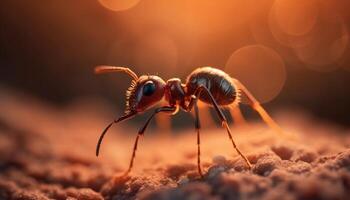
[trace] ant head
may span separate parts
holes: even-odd
[[[131,84],[131,85],[126,92],[126,113],[135,112],[142,112],[148,109],[154,105],[162,99],[164,95],[165,91],[165,87],[166,83],[160,77],[152,75],[144,75],[139,77],[136,81],[134,79]]]
[[[96,156],[98,156],[100,147],[104,136],[109,129],[112,125],[119,122],[130,118],[134,116],[139,112],[142,112],[154,105],[162,99],[164,95],[165,91],[165,87],[166,83],[158,76],[148,76],[144,75],[139,77],[130,69],[126,67],[112,66],[101,65],[94,68],[96,74],[119,72],[125,73],[131,77],[132,81],[131,85],[126,92],[126,106],[125,115],[115,120],[106,127],[102,133],[98,141],[96,149]]]
[[[152,75],[145,75],[138,77],[135,72],[126,67],[108,66],[103,65],[95,67],[95,72],[96,74],[116,72],[121,72],[125,73],[131,77],[132,81],[131,85],[126,92],[126,107],[125,114],[135,114],[139,112],[142,112],[154,105],[162,99],[164,95],[165,91],[165,87],[166,83],[160,77]]]

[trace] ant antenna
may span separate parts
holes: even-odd
[[[96,66],[94,70],[96,74],[106,73],[117,72],[124,72],[128,74],[133,80],[137,81],[138,79],[138,77],[135,72],[134,72],[129,68],[125,67],[111,66],[102,65],[100,66]]]
[[[100,147],[102,143],[102,141],[106,133],[110,128],[112,125],[125,120],[130,118],[136,115],[136,112],[132,112],[130,113],[125,115],[117,119],[116,119],[107,126],[102,133],[99,138],[96,148],[96,156],[100,155],[99,154]]]

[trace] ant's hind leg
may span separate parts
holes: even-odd
[[[229,138],[230,139],[233,146],[237,152],[245,161],[248,166],[249,169],[253,168],[252,167],[252,166],[248,159],[239,149],[236,145],[233,139],[231,131],[227,122],[228,121],[223,121],[222,124],[226,129],[228,134]]]
[[[257,111],[263,120],[269,127],[273,129],[277,132],[281,134],[284,134],[283,131],[279,125],[275,122],[261,105],[260,103],[249,91],[241,82],[235,79],[234,80],[240,90],[247,96],[250,102],[251,107],[256,111]]]
[[[157,108],[154,112],[148,119],[144,125],[139,131],[136,137],[133,149],[132,156],[130,161],[128,170],[126,171],[124,175],[126,176],[131,170],[133,166],[134,160],[136,156],[136,153],[138,145],[138,141],[140,137],[141,136],[143,135],[145,131],[149,124],[156,114],[160,113],[161,112],[165,112],[172,113],[172,114],[177,111],[177,107],[164,106],[164,107]]]
[[[203,177],[203,175],[201,167],[201,162],[200,155],[201,157],[200,144],[200,126],[201,128],[200,124],[199,111],[197,103],[197,100],[194,105],[195,115],[195,127],[197,134],[197,161],[198,171],[201,177]]]
[[[201,92],[203,91],[207,93],[211,100],[212,104],[214,107],[222,123],[222,126],[226,128],[227,132],[233,146],[239,155],[243,158],[247,165],[249,169],[251,169],[251,165],[249,161],[246,156],[245,157],[236,145],[233,139],[230,128],[229,127],[226,119],[222,111],[219,107],[216,101],[209,90],[204,86],[200,86],[195,92],[195,96],[198,98]]]

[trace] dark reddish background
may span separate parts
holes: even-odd
[[[178,29],[177,24],[187,23],[180,20],[187,18],[172,19],[173,15],[184,11],[186,1],[157,5],[158,1],[142,0],[137,6],[127,11],[115,12],[106,9],[99,4],[97,0],[51,0],[47,1],[37,0],[20,1],[2,0],[0,4],[0,85],[28,93],[59,105],[64,105],[79,97],[104,97],[120,108],[124,105],[122,96],[129,83],[129,79],[125,76],[119,76],[95,77],[92,72],[93,67],[99,64],[108,64],[132,66],[137,73],[157,73],[166,78],[177,76],[183,79],[195,66],[211,65],[223,68],[229,56],[237,49],[246,45],[263,43],[254,39],[248,24],[244,23],[234,23],[226,29],[212,24],[222,20],[225,26],[225,16],[229,22],[233,18],[239,18],[243,14],[235,11],[240,9],[232,6],[233,12],[227,11],[223,13],[224,17],[215,19],[216,14],[222,12],[214,7],[212,11],[193,7],[185,12],[192,14],[188,16],[197,19],[199,29],[194,34],[190,24],[187,29]],[[342,124],[346,126],[350,124],[350,94],[349,90],[350,82],[350,51],[348,47],[341,59],[341,66],[331,72],[319,72],[302,66],[301,62],[297,60],[285,62],[287,73],[287,79],[281,93],[272,101],[265,105],[270,110],[296,107],[312,112],[315,116]],[[158,61],[157,55],[150,56],[149,61],[142,65],[131,56],[136,46],[147,37],[147,30],[156,30],[168,33],[175,41],[179,49],[178,60],[174,69],[169,70]],[[325,1],[326,6],[342,18],[347,28],[350,27],[349,0]],[[291,54],[290,49],[281,45],[275,40],[271,40],[264,43],[283,56]],[[111,45],[117,42],[126,43],[123,48],[111,54]],[[271,1],[265,4],[256,6],[262,13],[271,6]],[[217,32],[213,30],[209,35],[205,30],[221,29]],[[163,18],[159,18],[163,13],[169,13]],[[144,32],[137,32],[138,28]],[[136,27],[140,24],[144,27]],[[214,22],[210,21],[213,16]]]

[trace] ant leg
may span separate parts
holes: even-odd
[[[104,130],[100,136],[96,147],[96,156],[100,155],[99,154],[100,147],[102,143],[102,141],[106,133],[113,124],[129,119],[136,115],[136,112],[132,112],[130,113],[125,115],[117,119],[116,119],[109,124]]]
[[[247,96],[250,102],[251,107],[256,111],[257,111],[262,118],[265,123],[271,128],[275,130],[277,132],[281,134],[284,134],[283,131],[279,125],[275,122],[261,105],[259,102],[249,91],[241,82],[235,79],[234,80],[240,90]]]
[[[136,155],[137,145],[138,147],[138,142],[140,135],[141,134],[137,134],[136,138],[134,143],[132,156],[130,161],[128,169],[125,173],[124,175],[126,176],[131,170],[133,166],[134,159]]]
[[[168,112],[173,113],[177,111],[177,107],[164,106],[164,107],[157,108],[154,112],[148,119],[143,127],[139,130],[137,135],[135,141],[133,149],[132,157],[131,158],[128,169],[125,173],[124,175],[127,175],[131,170],[133,166],[134,160],[135,158],[138,145],[138,141],[140,137],[141,136],[143,135],[150,122],[156,114],[160,113],[161,112]]]
[[[203,174],[201,169],[201,165],[200,154],[201,154],[200,149],[200,129],[201,125],[200,124],[199,111],[197,103],[197,101],[196,99],[194,104],[195,116],[195,127],[197,134],[197,161],[198,171],[201,177],[203,177]]]
[[[239,155],[243,158],[247,165],[250,170],[252,168],[252,166],[248,159],[239,149],[236,145],[233,139],[231,131],[227,122],[228,121],[223,121],[222,123],[222,127],[223,125],[226,129],[229,137],[233,146],[236,150]]]
[[[145,131],[149,124],[156,114],[161,113],[159,112],[171,113],[173,115],[177,113],[178,109],[178,107],[174,106],[165,106],[163,107],[157,108],[154,112],[148,119],[142,128],[139,130],[139,134],[143,135]]]
[[[222,126],[225,127],[229,137],[233,146],[237,152],[245,161],[250,170],[251,169],[251,165],[249,161],[246,156],[243,155],[235,143],[233,139],[231,131],[229,127],[226,119],[225,116],[222,111],[219,107],[216,101],[209,90],[204,86],[202,85],[200,86],[199,86],[195,92],[195,96],[198,97],[202,91],[205,91],[210,98],[215,109],[222,123]],[[191,105],[191,101],[190,103],[189,105]],[[193,101],[192,99],[190,100]],[[192,103],[193,105],[193,102]]]

